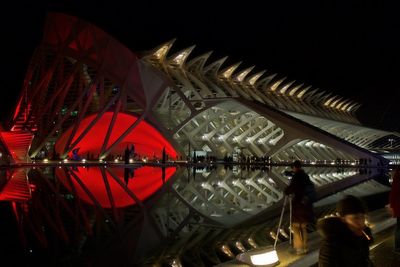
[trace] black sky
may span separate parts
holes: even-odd
[[[195,55],[213,50],[212,59],[229,56],[227,64],[242,61],[241,68],[257,65],[254,71],[266,69],[306,84],[353,99],[363,104],[357,115],[365,125],[377,128],[396,130],[400,129],[399,87],[400,69],[400,25],[399,6],[382,2],[352,1],[329,2],[325,1],[277,1],[273,4],[268,1],[189,1],[184,2],[164,1],[65,1],[15,3],[4,7],[0,17],[2,38],[2,50],[0,87],[3,93],[0,110],[3,119],[14,105],[34,48],[40,41],[46,12],[51,11],[63,12],[80,17],[96,25],[112,35],[134,51],[148,50],[170,39],[177,38],[173,49],[180,50],[196,43]]]

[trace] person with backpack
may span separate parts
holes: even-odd
[[[292,206],[292,220],[293,242],[293,246],[297,255],[306,254],[308,251],[308,243],[307,226],[315,221],[313,207],[313,203],[316,199],[315,187],[309,177],[304,171],[299,160],[295,160],[291,165],[293,173],[290,183],[285,190],[285,194],[291,196]]]

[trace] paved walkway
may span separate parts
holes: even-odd
[[[377,267],[395,266],[400,267],[400,263],[393,265],[391,265],[386,261],[389,254],[396,255],[392,253],[393,243],[393,235],[395,220],[389,216],[385,208],[374,211],[369,214],[369,222],[371,226],[375,242],[371,247],[371,258]],[[278,249],[279,256],[281,260],[279,267],[283,266],[298,267],[317,266],[319,249],[318,248],[320,241],[320,236],[316,233],[311,233],[309,245],[310,249],[310,253],[302,257],[294,256],[291,252],[288,257],[286,255],[289,250],[290,253],[291,249],[287,244],[282,244],[282,250]]]
[[[400,267],[400,254],[393,253],[393,245],[394,241],[393,236],[395,221],[395,219],[389,217],[387,211],[384,209],[380,209],[370,214],[370,222],[375,242],[370,248],[371,258],[375,265],[375,267]],[[296,255],[288,242],[281,243],[277,247],[277,252],[281,263],[276,267],[310,267],[308,266],[317,267],[320,239],[318,232],[314,232],[309,235],[309,247],[310,251],[307,255],[298,256]],[[220,267],[234,267],[249,266],[234,260],[232,261],[217,265]]]
[[[372,246],[371,253],[371,258],[374,263],[376,267],[400,267],[400,254],[395,253],[393,252],[394,242],[394,227],[392,227],[381,234],[380,240],[377,240],[376,244]]]

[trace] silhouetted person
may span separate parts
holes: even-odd
[[[298,159],[292,163],[292,167],[293,175],[291,181],[289,185],[285,190],[285,195],[292,195],[292,219],[293,241],[293,246],[296,251],[298,255],[308,253],[308,246],[307,225],[314,222],[314,217],[313,206],[312,201],[309,200],[305,194],[305,190],[307,185],[311,182],[309,177],[304,171],[301,167],[301,163]]]
[[[134,158],[135,154],[135,148],[134,144],[132,144],[130,150],[130,157],[133,158]]]
[[[72,150],[72,159],[75,160],[80,160],[80,155],[79,157],[78,153],[80,149],[81,148],[76,148]]]
[[[369,267],[373,265],[369,257],[369,245],[373,242],[371,231],[365,224],[366,209],[360,199],[354,196],[350,195],[344,198],[337,203],[337,211],[340,217],[330,217],[319,220],[317,225],[318,231],[322,237],[319,254],[319,267],[329,267],[333,266],[344,267]]]
[[[124,160],[125,164],[129,164],[130,152],[129,148],[127,147],[129,146],[127,146],[124,152]]]
[[[397,222],[396,227],[394,234],[394,252],[400,254],[400,168],[396,168],[394,171],[392,178],[393,178],[391,189],[389,196],[389,205],[390,211],[392,216],[396,218]]]
[[[162,163],[165,164],[166,160],[166,152],[165,147],[163,147],[162,154]]]

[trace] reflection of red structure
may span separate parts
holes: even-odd
[[[124,185],[124,168],[113,167],[104,169],[103,173],[100,167],[92,167],[88,168],[78,167],[74,170],[68,169],[76,175],[69,175],[72,182],[75,188],[74,191],[71,187],[64,169],[56,169],[56,175],[71,192],[75,191],[79,198],[90,204],[94,204],[91,199],[76,179],[80,179],[83,184],[103,207],[108,208],[112,207],[110,199],[107,193],[107,188],[104,179],[106,178],[111,192],[115,207],[123,207],[135,204],[135,202],[124,189],[115,179],[119,179]],[[142,201],[148,198],[160,188],[163,184],[161,168],[148,167],[146,166],[134,170],[134,177],[130,178],[127,187],[131,191]],[[165,169],[165,182],[175,173],[176,169],[175,167]]]
[[[176,158],[177,154],[175,150],[163,136],[153,127],[143,120],[110,152],[114,155],[123,155],[126,147],[134,144],[135,148],[135,152],[141,156],[153,157],[154,155],[161,159],[162,154],[162,150],[165,146],[166,153],[172,158]],[[79,148],[79,155],[85,159],[89,153],[97,158],[101,151],[100,151],[103,144],[110,124],[113,116],[113,112],[106,112],[95,124],[73,149]],[[137,119],[137,117],[133,115],[122,113],[118,113],[112,132],[108,141],[107,147],[116,141]],[[56,142],[56,152],[62,155],[66,144],[70,135],[71,135],[73,126],[71,126],[68,130],[64,132],[60,139]],[[97,114],[95,114],[83,119],[71,143],[73,143],[88,126]]]
[[[11,177],[2,188],[0,191],[0,201],[11,201],[22,202],[27,201],[31,198],[34,185],[30,184],[26,174],[26,170],[22,168],[15,169],[6,171],[6,176]]]

